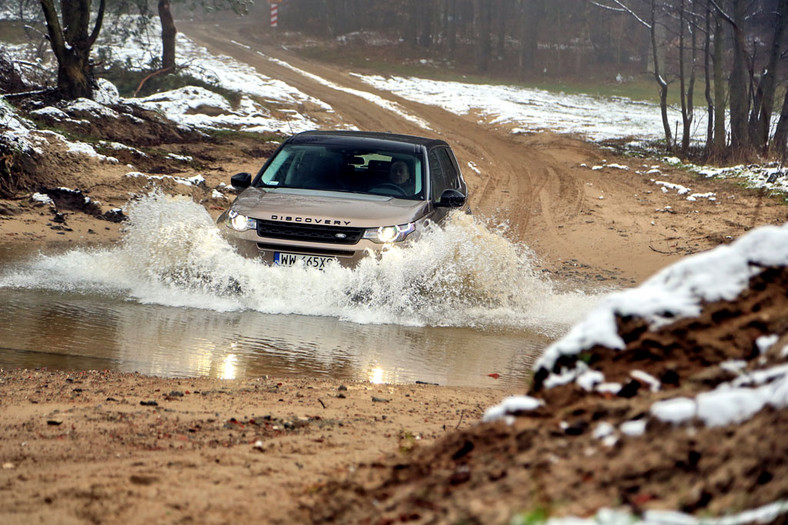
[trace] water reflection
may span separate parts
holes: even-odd
[[[491,386],[523,385],[535,356],[548,342],[545,337],[522,331],[484,331],[465,328],[430,328],[393,325],[361,325],[328,317],[265,314],[251,311],[225,313],[208,310],[147,305],[107,295],[0,288],[0,367],[46,367],[62,369],[84,369],[97,368],[164,376],[205,376],[230,379],[265,375],[326,377],[388,383],[411,383],[419,381],[444,385]],[[487,375],[500,374],[498,382]]]

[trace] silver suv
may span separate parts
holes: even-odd
[[[248,173],[240,173],[232,177],[232,186],[243,190],[216,222],[242,255],[261,258],[271,264],[284,265],[304,264],[309,267],[323,268],[330,260],[338,260],[342,265],[353,266],[367,254],[416,237],[427,221],[442,221],[451,209],[466,209],[467,188],[456,159],[449,145],[442,140],[379,132],[311,131],[292,136],[283,143],[254,177]]]

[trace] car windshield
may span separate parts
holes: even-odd
[[[375,149],[348,148],[344,146],[288,144],[281,149],[268,165],[257,182],[258,186],[284,188],[296,188],[374,194],[409,199],[424,199],[423,161],[417,154]]]

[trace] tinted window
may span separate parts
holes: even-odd
[[[422,158],[415,154],[373,148],[351,148],[335,145],[306,144],[302,145],[286,144],[276,155],[261,174],[257,184],[269,187],[310,189],[375,194],[410,199],[424,199],[424,188]]]
[[[432,184],[431,193],[432,199],[438,199],[444,190],[452,187],[449,178],[450,174],[446,173],[444,169],[444,164],[441,159],[440,149],[434,149],[429,152],[429,164]]]
[[[460,179],[457,166],[450,152],[447,148],[442,148],[437,150],[444,176],[448,185],[447,188],[456,189],[460,190],[461,188]]]

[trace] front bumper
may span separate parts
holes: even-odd
[[[314,256],[333,257],[344,267],[355,267],[363,258],[385,249],[387,245],[377,243],[364,239],[353,245],[340,245],[325,243],[312,243],[273,239],[259,237],[255,231],[236,232],[219,223],[223,235],[239,254],[247,258],[260,260],[268,264],[274,264],[274,256],[275,252]]]

